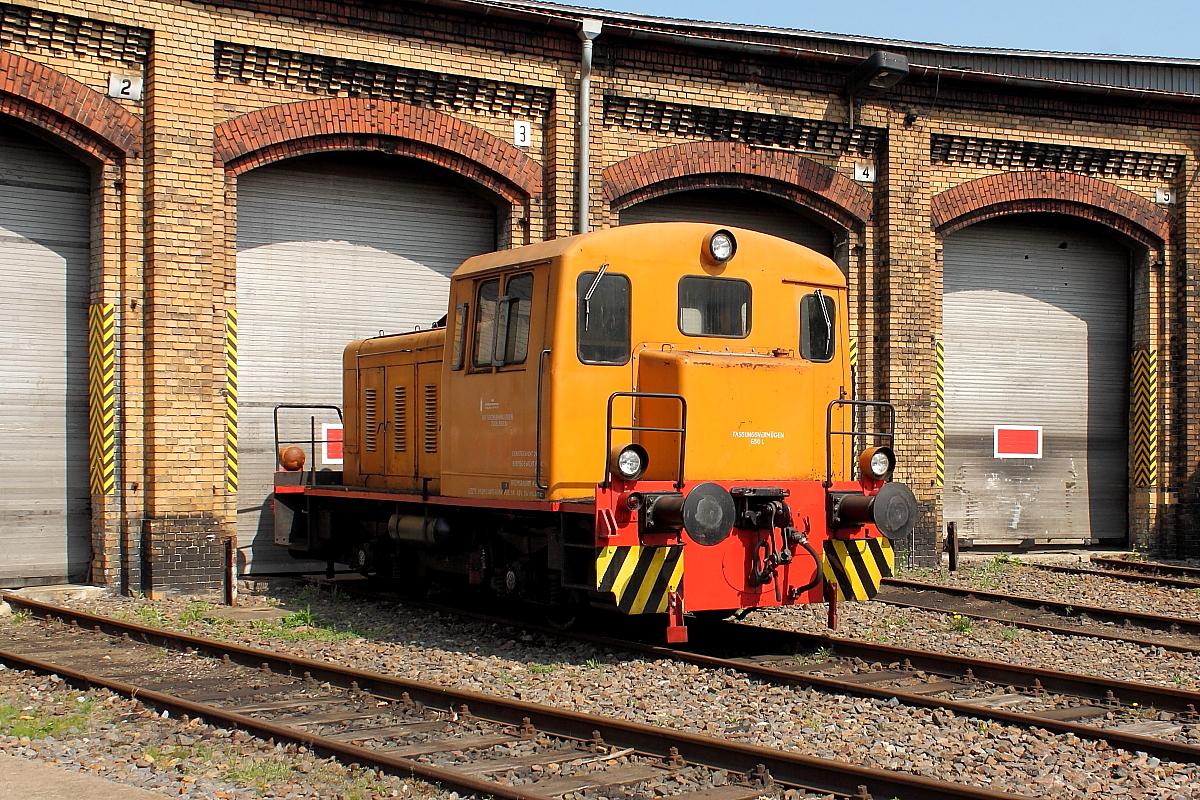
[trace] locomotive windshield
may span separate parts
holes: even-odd
[[[592,271],[580,274],[577,281],[577,350],[580,361],[586,364],[621,365],[628,362],[631,350],[631,288],[629,279],[625,275]]]
[[[804,296],[801,302],[800,339],[800,350],[802,358],[817,362],[830,362],[834,355],[834,335],[836,327],[836,308],[833,298],[818,291]]]
[[[492,361],[492,350],[495,338],[496,308],[496,300],[499,296],[499,279],[485,281],[480,284],[477,292],[473,363],[475,367],[491,366]]]
[[[509,278],[505,290],[510,308],[505,335],[503,362],[507,364],[519,364],[525,361],[527,353],[534,278],[531,273],[525,273]]]
[[[751,285],[742,280],[701,276],[686,276],[681,279],[678,286],[679,320],[679,329],[684,335],[744,338],[749,334],[751,319]]]

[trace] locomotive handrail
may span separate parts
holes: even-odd
[[[834,435],[847,436],[867,436],[878,437],[886,439],[889,445],[894,445],[896,412],[893,404],[885,401],[871,401],[838,399],[830,402],[827,407],[826,420],[826,475],[825,484],[828,488],[832,483],[832,439]],[[888,413],[888,432],[861,430],[855,430],[853,417],[851,423],[851,431],[832,430],[832,414],[835,406],[849,406],[853,408],[865,407],[886,409]]]
[[[538,359],[537,390],[535,426],[535,487],[540,490],[549,491],[549,484],[543,485],[541,481],[541,450],[543,387],[544,365],[545,357],[551,353],[551,349],[543,349],[540,353]]]
[[[282,466],[279,460],[281,441],[279,437],[279,409],[319,409],[332,410],[336,412],[340,422],[344,427],[344,420],[341,408],[335,405],[319,404],[277,404],[273,409],[274,444],[277,467]],[[309,450],[312,460],[310,464],[310,485],[315,485],[315,466],[316,458],[315,445],[319,443],[326,444],[332,440],[326,439],[315,439],[315,415],[310,420],[310,429]],[[304,440],[287,440],[286,443],[291,444],[303,443]]]
[[[609,488],[611,481],[611,466],[612,432],[618,430],[645,432],[664,432],[681,433],[677,479],[674,483],[676,490],[681,490],[684,482],[685,448],[686,443],[687,405],[686,400],[682,395],[670,393],[632,392],[615,392],[609,396],[607,407],[606,431],[605,466],[604,481],[600,484],[604,488]],[[662,399],[671,399],[678,400],[681,406],[681,418],[680,427],[672,428],[641,426],[613,426],[612,421],[614,400],[619,397]]]

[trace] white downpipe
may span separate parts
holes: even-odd
[[[593,40],[600,35],[603,21],[595,19],[583,19],[577,33],[582,41],[581,66],[578,105],[579,109],[578,146],[579,153],[577,183],[577,233],[582,234],[590,231],[590,94],[593,48]]]

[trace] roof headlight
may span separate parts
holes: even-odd
[[[612,470],[625,480],[630,481],[637,480],[645,471],[648,464],[648,455],[644,448],[636,444],[630,444],[615,450],[612,460]]]
[[[877,451],[872,455],[869,466],[871,474],[877,478],[883,478],[890,470],[891,466],[890,462],[885,453]]]
[[[736,239],[730,230],[720,229],[709,235],[705,243],[705,254],[709,260],[718,265],[722,265],[732,259],[736,252],[737,246]]]
[[[875,480],[885,480],[890,477],[896,467],[896,458],[891,448],[884,446],[870,447],[863,451],[859,458],[859,464],[860,474],[870,477]]]

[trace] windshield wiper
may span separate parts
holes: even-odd
[[[825,353],[827,355],[831,354],[834,335],[834,328],[832,319],[825,303],[825,297],[820,289],[816,289],[815,294],[826,328]]]
[[[594,279],[584,295],[585,307],[585,330],[589,330],[590,316],[590,301],[600,282],[609,267],[609,263],[605,263],[600,266]]]

